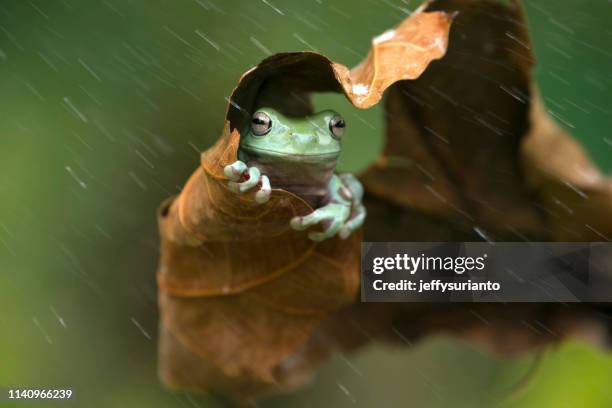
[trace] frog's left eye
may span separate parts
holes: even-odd
[[[341,115],[336,114],[330,119],[329,126],[331,132],[334,138],[338,140],[343,136],[346,126],[346,124],[344,120]]]
[[[272,126],[272,121],[270,117],[266,113],[262,112],[257,112],[252,116],[251,128],[253,133],[258,136],[262,136],[268,133]]]

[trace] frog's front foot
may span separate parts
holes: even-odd
[[[338,177],[336,175],[330,183],[331,195],[331,202],[308,215],[301,217],[294,217],[290,224],[293,229],[300,231],[319,223],[324,223],[324,231],[320,232],[312,232],[308,234],[309,238],[315,241],[322,241],[337,235],[342,239],[346,239],[355,230],[361,227],[366,217],[366,212],[365,208],[361,202],[363,195],[363,189],[359,181],[353,176],[349,174],[344,174]]]
[[[271,193],[271,187],[269,179],[266,175],[261,175],[260,170],[256,167],[249,167],[243,162],[239,160],[229,165],[224,168],[224,174],[229,178],[228,186],[231,190],[237,193],[244,193],[256,187],[259,188],[255,195],[255,199],[257,203],[264,203],[269,200]]]
[[[338,203],[330,203],[314,211],[310,214],[302,217],[294,217],[290,224],[293,229],[300,231],[319,223],[324,222],[326,225],[324,232],[312,232],[307,236],[314,241],[322,241],[332,237],[338,233],[346,224],[345,223],[350,215],[350,206]]]

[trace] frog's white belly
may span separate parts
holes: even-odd
[[[256,167],[265,175],[269,177],[273,189],[283,189],[299,196],[315,209],[325,205],[329,201],[328,186],[330,180],[334,173],[336,166],[336,159],[319,161],[311,160],[300,160],[300,158],[292,157],[284,158],[276,156],[273,157],[253,152],[241,152],[242,159],[250,167]]]

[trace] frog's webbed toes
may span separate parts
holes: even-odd
[[[360,182],[351,174],[346,173],[338,177],[334,176],[330,182],[330,187],[331,202],[324,206],[317,209],[310,214],[300,217],[294,217],[290,223],[291,228],[301,231],[313,225],[323,222],[323,231],[309,232],[308,237],[314,241],[322,241],[333,237],[337,235],[342,239],[346,239],[354,231],[358,229],[363,225],[366,215],[366,210],[361,201],[363,194],[363,188]]]
[[[332,237],[337,234],[350,214],[350,208],[347,206],[342,204],[332,203],[320,208],[305,216],[299,217],[295,217],[291,220],[290,225],[293,229],[300,231],[319,223],[325,221],[325,230],[321,232],[312,232],[307,235],[312,241],[322,241]]]
[[[229,180],[228,187],[233,191],[237,193],[243,193],[248,191],[257,186],[259,186],[258,190],[255,194],[255,198],[256,202],[261,204],[267,202],[271,195],[271,186],[269,178],[261,173],[257,167],[249,167],[243,162],[238,160],[232,164],[225,166],[224,173]]]

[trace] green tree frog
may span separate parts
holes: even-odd
[[[315,241],[321,241],[337,235],[343,240],[364,223],[366,211],[362,203],[363,186],[351,173],[335,174],[336,164],[341,151],[341,141],[346,125],[342,117],[334,111],[326,110],[304,118],[289,118],[270,108],[261,108],[253,114],[250,124],[242,131],[238,152],[238,160],[224,168],[224,173],[229,178],[228,187],[236,193],[242,193],[256,189],[255,199],[259,204],[269,201],[272,186],[289,191],[301,197],[315,209],[312,213],[301,217],[294,217],[290,222],[291,229],[302,230],[320,223],[324,226],[322,232],[310,232],[308,236]]]

